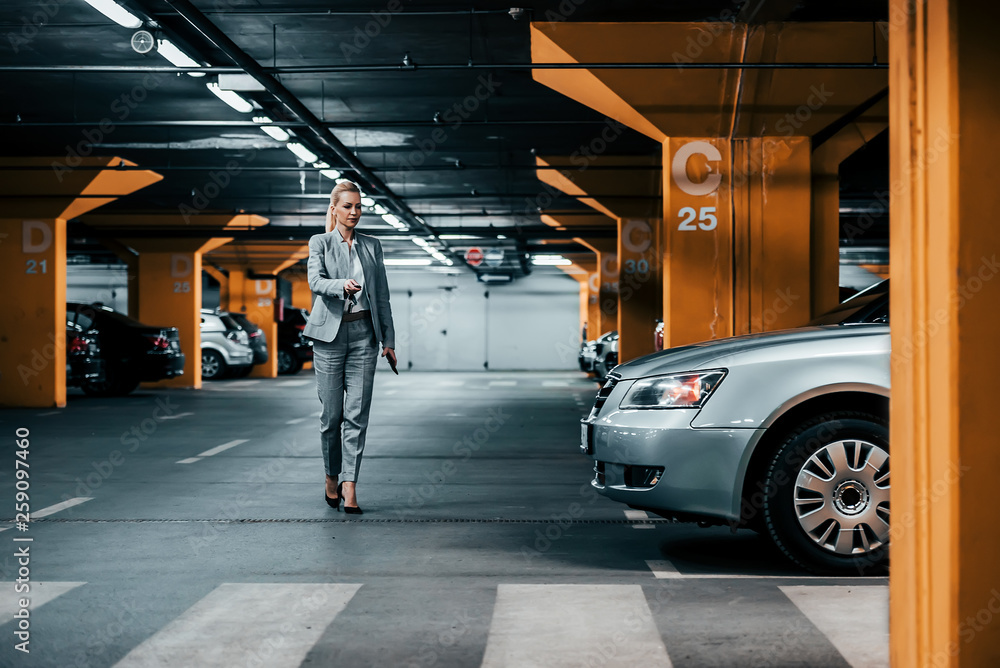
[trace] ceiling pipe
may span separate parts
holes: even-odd
[[[335,65],[268,67],[256,66],[262,75],[283,74],[288,75],[305,74],[409,71],[508,70],[586,69],[591,70],[716,70],[720,69],[789,70],[835,69],[840,70],[888,70],[888,63],[834,63],[812,62],[784,63],[757,63],[723,62],[689,63],[662,62],[656,63],[604,63],[470,63],[405,65],[401,64]],[[19,65],[0,66],[0,72],[65,72],[144,73],[153,72],[176,73],[198,72],[203,73],[245,73],[241,68],[213,66],[196,68],[161,66],[70,65],[36,66]],[[171,4],[186,0],[163,0]]]
[[[436,236],[432,230],[416,216],[404,201],[400,198],[338,139],[329,130],[318,117],[291,92],[237,45],[218,27],[187,0],[164,0],[172,7],[189,23],[236,64],[245,73],[251,76],[288,110],[303,121],[315,134],[322,143],[346,165],[359,175],[367,191],[385,197],[412,229],[419,233]],[[444,251],[452,253],[455,260],[465,264],[443,241]]]

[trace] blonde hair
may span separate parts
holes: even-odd
[[[332,212],[332,208],[336,206],[342,194],[346,192],[354,192],[360,194],[360,187],[352,181],[343,178],[332,190],[330,196],[330,207],[326,210],[325,229],[326,232],[330,232],[333,228],[334,224]]]

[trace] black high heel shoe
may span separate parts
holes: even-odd
[[[338,484],[338,491],[337,489],[338,497],[334,498],[329,497],[324,490],[324,496],[327,504],[331,507],[339,511],[339,505],[342,498],[340,491],[340,487]]]
[[[359,515],[363,513],[362,509],[358,506],[352,507],[347,505],[345,500],[344,509],[345,514],[355,514]],[[338,494],[342,499],[343,497],[341,490],[342,482],[338,484]]]

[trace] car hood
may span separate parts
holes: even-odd
[[[747,354],[775,346],[887,334],[889,330],[887,325],[829,325],[816,327],[808,327],[745,335],[706,341],[669,349],[641,357],[615,367],[613,373],[624,379],[631,379],[654,375],[704,368],[714,360],[721,358]]]

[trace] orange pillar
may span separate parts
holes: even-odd
[[[30,220],[0,219],[0,276],[7,287],[4,302],[4,317],[0,318],[0,405],[34,407],[66,406],[65,334],[66,328],[66,221],[61,218]]]
[[[241,268],[229,267],[229,299],[226,307],[229,311],[244,313],[248,319],[262,329],[266,337],[268,348],[268,361],[263,364],[255,365],[250,375],[252,377],[276,378],[278,374],[278,330],[275,315],[276,277],[264,278],[248,276],[248,272]]]
[[[662,312],[661,254],[659,240],[662,221],[637,218],[618,218],[617,254],[619,267],[618,310],[618,321],[617,328],[620,333],[618,357],[620,364],[655,351],[654,340],[655,322]]]
[[[142,239],[123,239],[122,242],[138,252],[137,302],[138,310],[129,315],[149,326],[177,326],[182,351],[185,355],[184,373],[174,378],[142,384],[143,387],[201,387],[201,355],[200,312],[202,301],[202,254],[229,242],[232,238],[190,239]]]
[[[66,325],[66,221],[160,180],[162,176],[146,170],[116,171],[115,166],[136,164],[113,157],[96,157],[79,160],[84,170],[69,169],[57,158],[0,158],[0,193],[4,198],[3,216],[0,220],[0,279],[6,287],[4,314],[0,319],[0,406],[40,407],[66,406],[66,368],[65,347]]]
[[[892,204],[890,213],[892,392],[890,430],[893,449],[890,599],[890,641],[892,666],[975,667],[1000,665],[1000,586],[996,572],[1000,559],[1000,505],[995,500],[1000,459],[996,417],[999,394],[993,377],[1000,364],[997,332],[1000,325],[1000,236],[995,225],[1000,196],[991,167],[1000,149],[996,124],[1000,95],[994,76],[1000,65],[995,28],[1000,19],[1000,6],[965,0],[890,0],[890,177]]]

